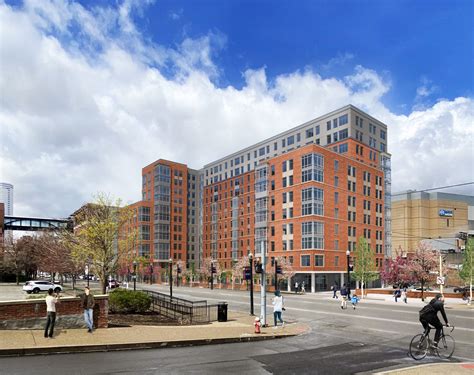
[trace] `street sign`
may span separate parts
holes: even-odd
[[[440,285],[444,285],[445,279],[445,277],[439,276],[437,278],[437,284]]]
[[[244,279],[246,280],[250,280],[251,278],[251,270],[249,266],[245,266],[247,267],[244,267]]]

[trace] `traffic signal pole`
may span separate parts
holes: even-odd
[[[249,256],[250,270],[250,315],[254,316],[254,305],[253,286],[253,260],[252,256]]]
[[[267,327],[266,320],[266,269],[265,271],[266,266],[266,262],[265,245],[263,240],[261,243],[261,255],[262,263],[261,284],[261,323],[263,327]]]
[[[276,258],[275,260],[275,267],[274,271],[275,275],[275,291],[279,290],[278,285],[278,273],[277,268],[278,270],[278,264]]]

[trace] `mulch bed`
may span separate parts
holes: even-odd
[[[135,325],[178,325],[179,323],[175,320],[165,317],[157,313],[153,312],[148,312],[143,314],[130,314],[108,313],[108,319],[109,327],[127,327]]]

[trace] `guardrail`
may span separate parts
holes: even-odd
[[[170,297],[169,295],[154,291],[146,290],[142,290],[152,298],[152,304],[151,309],[159,314],[178,321],[183,324],[199,324],[208,323],[212,321],[217,321],[218,315],[218,305],[208,305],[206,300],[198,301],[191,301],[176,297]]]

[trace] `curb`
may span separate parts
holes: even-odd
[[[445,362],[436,362],[438,363],[433,362],[433,363],[414,365],[409,366],[405,367],[399,367],[395,368],[373,373],[373,374],[378,375],[384,375],[400,373],[407,372],[407,374],[412,370],[427,369],[431,367],[446,366],[454,367],[459,366],[470,366],[468,368],[472,368],[474,362],[457,362],[453,363]]]
[[[17,357],[33,355],[64,354],[79,353],[102,352],[129,350],[158,349],[163,348],[185,347],[218,344],[261,341],[297,336],[299,334],[290,334],[277,336],[273,335],[250,336],[212,339],[201,339],[191,340],[150,342],[138,343],[116,344],[89,345],[54,347],[27,348],[15,349],[0,349],[0,357]]]

